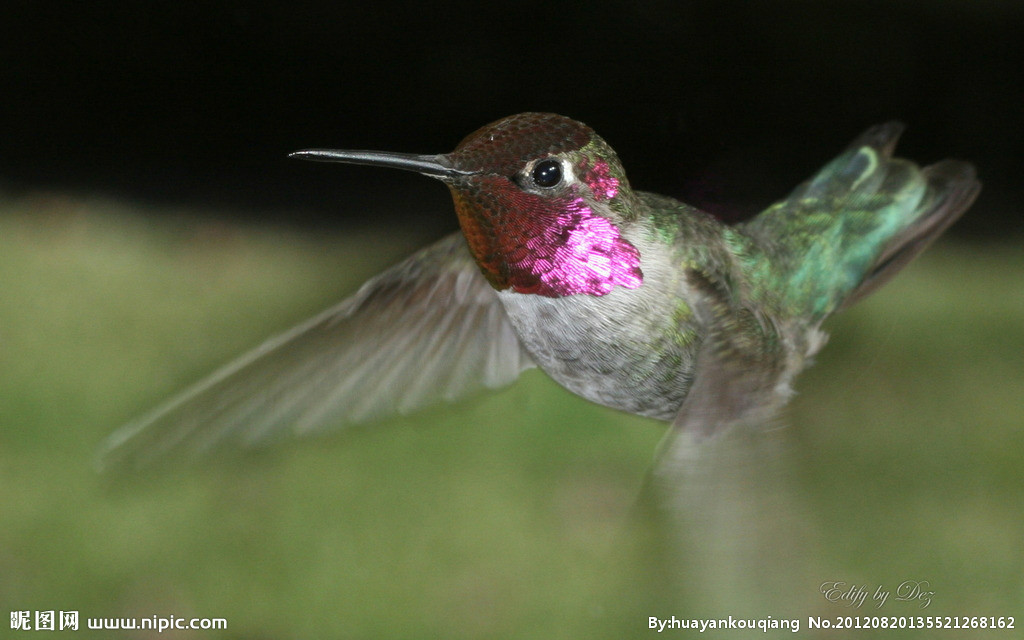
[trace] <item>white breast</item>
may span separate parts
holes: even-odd
[[[628,238],[640,251],[644,282],[637,290],[618,286],[605,296],[576,295],[557,298],[503,291],[499,295],[515,331],[537,364],[554,379],[571,391],[592,401],[630,412],[666,420],[672,419],[685,396],[692,379],[694,344],[681,344],[680,330],[696,330],[693,326],[679,327],[680,317],[676,310],[686,294],[684,274],[670,267],[672,261],[664,245],[644,238]]]

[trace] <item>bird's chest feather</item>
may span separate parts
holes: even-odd
[[[685,301],[682,278],[660,267],[649,249],[643,268],[645,282],[634,290],[618,286],[604,296],[574,295],[555,298],[507,291],[499,292],[499,297],[518,336],[536,363],[555,380],[575,393],[600,404],[661,419],[670,419],[684,399],[692,378],[694,353],[698,329]]]

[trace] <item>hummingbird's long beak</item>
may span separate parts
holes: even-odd
[[[453,166],[451,161],[447,155],[422,155],[374,151],[352,150],[311,149],[298,151],[289,154],[290,158],[327,162],[335,162],[386,167],[408,170],[439,178],[455,178],[460,176],[471,175],[476,172],[459,169]]]

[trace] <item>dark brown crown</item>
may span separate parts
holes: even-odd
[[[450,157],[455,165],[465,170],[511,175],[521,170],[526,163],[537,158],[581,148],[590,142],[595,132],[584,124],[557,114],[528,112],[510,116],[484,126],[462,140]]]

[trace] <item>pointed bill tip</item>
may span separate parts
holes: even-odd
[[[304,150],[301,150],[289,153],[287,157],[296,159],[317,160],[318,150],[312,149],[308,149]]]

